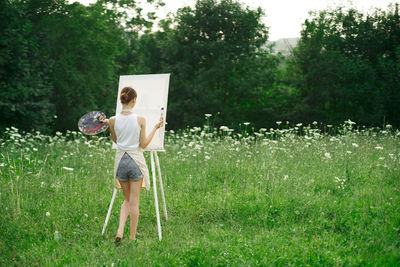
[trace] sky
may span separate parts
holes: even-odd
[[[265,13],[263,20],[264,24],[269,27],[269,40],[274,41],[283,38],[291,38],[300,37],[301,26],[305,19],[309,17],[308,12],[312,10],[322,10],[328,8],[334,8],[338,6],[352,7],[363,12],[370,12],[375,8],[386,9],[389,4],[400,3],[400,0],[241,0],[238,1],[252,8],[261,7]],[[164,18],[168,12],[174,13],[180,8],[188,5],[193,7],[196,1],[197,0],[162,0],[166,5],[160,8],[157,13],[159,17]],[[94,2],[97,0],[79,0],[81,3],[86,5]],[[74,2],[74,0],[70,0],[70,2]],[[147,11],[146,7],[143,11]]]

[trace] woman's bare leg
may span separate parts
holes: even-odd
[[[130,189],[130,184],[127,180],[126,182],[119,181],[121,185],[123,191],[124,197],[124,201],[121,207],[120,216],[119,226],[118,228],[117,237],[123,237],[125,223],[129,214],[129,209]]]
[[[129,181],[130,185],[129,207],[130,213],[130,239],[136,240],[136,232],[138,223],[139,215],[139,204],[140,192],[143,178],[137,181]]]

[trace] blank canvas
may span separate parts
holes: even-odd
[[[164,119],[164,126],[158,129],[151,142],[147,147],[146,150],[155,151],[164,151],[164,134],[165,130],[169,83],[170,74],[147,74],[143,75],[124,75],[120,76],[119,86],[117,98],[116,114],[120,113],[122,109],[122,105],[120,101],[120,95],[122,88],[129,86],[136,90],[138,96],[135,107],[133,108],[133,112],[146,118],[146,136],[148,136],[155,124],[159,122],[162,115]],[[115,143],[112,148],[116,148]]]

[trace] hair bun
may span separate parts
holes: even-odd
[[[121,93],[121,94],[120,98],[122,103],[129,102],[129,98],[128,94],[124,93]]]
[[[124,87],[121,92],[120,97],[121,103],[123,104],[127,104],[133,99],[137,97],[137,93],[136,92],[133,88],[129,87]]]

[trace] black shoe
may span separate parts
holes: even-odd
[[[121,237],[116,237],[114,241],[114,242],[117,247],[121,244],[121,239],[122,241]]]

